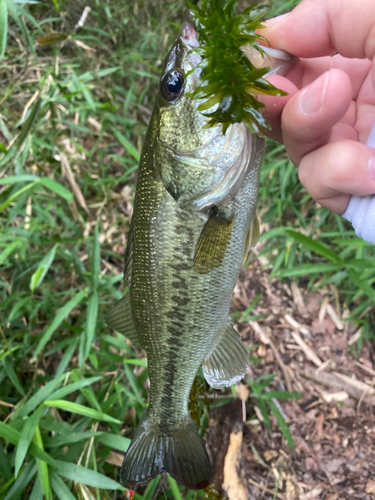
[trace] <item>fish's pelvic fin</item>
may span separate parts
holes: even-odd
[[[223,329],[221,336],[214,350],[202,363],[203,373],[206,380],[209,385],[216,389],[221,389],[227,387],[240,381],[245,375],[249,366],[249,355],[238,332],[234,328],[231,320]]]
[[[194,259],[194,270],[200,274],[206,274],[221,265],[227,252],[228,246],[230,241],[234,219],[233,217],[223,217],[217,207],[214,207],[210,217],[206,223],[199,238],[196,249]]]
[[[120,476],[122,484],[127,487],[131,487],[139,483],[143,483],[164,472],[168,473],[179,483],[191,489],[204,489],[210,484],[211,476],[211,468],[204,444],[189,416],[185,421],[175,424],[171,429],[164,432],[150,424],[151,423],[147,412],[140,422],[130,446],[125,456],[121,469]]]
[[[246,260],[251,248],[255,246],[258,241],[260,235],[260,231],[259,222],[256,214],[255,213],[253,221],[249,229],[246,240],[244,254],[243,252],[242,265],[244,265],[246,261]]]
[[[112,328],[116,331],[123,334],[126,337],[137,347],[142,348],[141,341],[138,336],[132,315],[130,297],[129,291],[123,298],[118,301],[115,305],[106,315],[105,320],[108,326]]]

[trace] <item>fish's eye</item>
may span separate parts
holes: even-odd
[[[184,77],[178,71],[174,70],[164,76],[164,77],[161,81],[161,90],[165,98],[168,102],[172,102],[176,100],[182,92],[184,84]]]

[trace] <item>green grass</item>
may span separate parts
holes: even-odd
[[[156,90],[160,64],[179,28],[183,3],[176,0],[139,2],[95,1],[83,29],[73,32],[82,12],[78,2],[56,0],[52,3],[18,3],[13,0],[0,0],[0,373],[0,500],[23,498],[86,499],[125,499],[125,491],[117,482],[119,471],[110,452],[125,453],[132,433],[147,404],[147,370],[143,353],[133,348],[121,334],[114,334],[104,323],[104,314],[121,295],[121,271],[131,210],[134,184],[139,153]],[[345,303],[369,339],[373,333],[368,311],[374,304],[375,261],[373,248],[356,237],[343,220],[314,205],[298,182],[296,169],[289,162],[281,146],[269,143],[261,176],[260,209],[262,222],[270,225],[262,237],[262,252],[273,264],[272,276],[297,280],[308,288],[323,286]],[[203,493],[186,492],[172,481],[161,484],[158,477],[136,493],[134,499],[175,498],[205,498]],[[198,382],[191,403],[196,421],[203,429],[207,422],[207,402],[204,398],[205,386]],[[253,400],[266,412],[275,411],[259,380],[251,382]],[[54,32],[73,35],[62,44],[36,46],[37,38]],[[287,2],[274,2],[279,14]],[[279,420],[285,436],[290,436]]]

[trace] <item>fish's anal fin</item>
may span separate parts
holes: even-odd
[[[195,252],[194,261],[194,270],[200,274],[206,274],[221,265],[227,252],[228,247],[231,237],[232,229],[234,220],[233,216],[227,217],[223,216],[217,207],[213,207],[212,212],[203,229],[198,241]]]
[[[234,328],[231,321],[223,328],[221,336],[214,350],[202,363],[203,373],[206,380],[210,386],[216,389],[222,389],[238,382],[244,377],[249,366],[249,355],[238,332]]]
[[[130,293],[127,293],[123,298],[118,301],[106,315],[105,320],[108,326],[112,328],[116,331],[123,334],[126,337],[136,346],[140,348],[143,348],[140,340],[138,336],[132,315],[131,308],[130,297]]]
[[[203,441],[189,416],[185,420],[162,432],[159,426],[152,426],[148,410],[141,420],[123,462],[120,473],[120,478],[123,485],[127,487],[132,487],[139,483],[143,483],[162,473],[166,472],[179,483],[191,489],[199,489],[207,487],[210,483],[212,474],[209,459]]]
[[[249,229],[246,240],[245,247],[242,260],[242,265],[244,265],[251,248],[255,246],[258,240],[260,235],[260,231],[259,222],[256,214],[255,213],[253,221]]]

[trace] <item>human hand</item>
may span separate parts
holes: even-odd
[[[369,195],[375,193],[375,150],[365,145],[375,120],[375,0],[304,0],[291,13],[267,21],[266,29],[259,31],[270,43],[273,48],[281,49],[301,58],[284,77],[273,75],[267,79],[290,94],[286,97],[261,97],[266,107],[264,114],[272,127],[270,136],[284,144],[294,164],[298,167],[300,181],[315,200],[335,213],[342,214],[348,206],[351,195]]]

